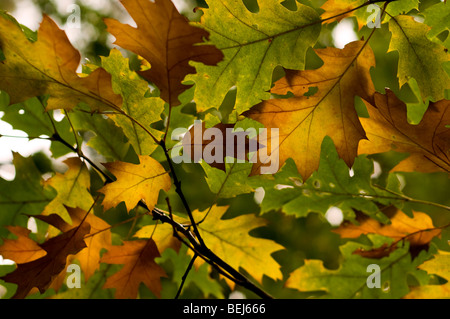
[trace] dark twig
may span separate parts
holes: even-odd
[[[178,299],[181,293],[182,289],[184,285],[188,275],[195,261],[198,256],[197,252],[196,254],[195,252],[194,255],[190,261],[189,265],[188,265],[186,270],[182,277],[182,281],[176,295],[174,299]]]

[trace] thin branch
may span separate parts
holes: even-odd
[[[181,283],[174,299],[178,299],[181,293],[182,289],[184,285],[188,275],[195,261],[198,256],[197,253],[194,253],[194,255],[190,261],[185,272],[182,277],[182,281]]]

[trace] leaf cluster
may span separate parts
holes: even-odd
[[[24,132],[29,140],[47,140],[52,159],[13,153],[14,180],[0,179],[0,256],[14,265],[0,265],[0,294],[5,298],[226,298],[235,290],[254,298],[449,298],[450,154],[450,103],[448,3],[444,2],[335,0],[321,1],[278,1],[206,0],[206,6],[195,8],[201,15],[200,21],[190,21],[168,0],[120,0],[136,26],[107,17],[102,20],[118,46],[80,67],[81,56],[52,18],[45,14],[36,33],[19,24],[11,15],[0,10],[0,109],[3,121]],[[331,37],[333,28],[344,19],[353,23],[358,40],[336,48]],[[229,148],[228,130],[244,131],[249,128],[265,134],[244,137],[243,149]],[[72,288],[68,266],[76,264],[81,270],[81,288]],[[378,265],[380,287],[369,286],[370,266]],[[209,128],[228,139],[218,140],[202,135]],[[277,171],[265,175],[262,169],[275,162]],[[212,164],[204,155],[207,150],[215,155]],[[376,6],[376,21],[368,9]],[[231,157],[223,149],[235,151]]]

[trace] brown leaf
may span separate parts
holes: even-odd
[[[64,270],[66,264],[66,260],[69,255],[75,254],[87,246],[84,241],[84,237],[90,230],[90,225],[86,222],[85,222],[55,237],[51,238],[39,245],[47,254],[40,258],[33,261],[17,265],[17,269],[1,278],[7,282],[19,285],[13,298],[21,299],[25,298],[32,288],[37,287],[42,294],[52,282],[52,281],[60,272]],[[64,225],[63,228],[67,229],[68,226],[63,224],[58,218],[58,222],[52,225],[56,227]]]
[[[419,212],[413,212],[413,219],[399,210],[391,217],[391,223],[387,225],[381,223],[371,218],[366,218],[358,224],[346,223],[337,228],[332,231],[337,233],[343,238],[357,238],[364,234],[377,234],[395,239],[391,245],[384,244],[383,246],[369,250],[358,250],[353,253],[370,258],[381,258],[390,254],[396,247],[396,243],[403,240],[410,242],[410,251],[420,250],[427,247],[433,238],[441,235],[441,229],[434,227],[431,218],[427,214]]]
[[[162,98],[172,106],[179,105],[178,95],[190,87],[181,83],[186,75],[195,72],[195,68],[189,65],[189,61],[195,61],[214,66],[224,58],[222,52],[212,45],[200,45],[209,34],[204,30],[190,25],[187,19],[179,13],[170,0],[157,0],[153,2],[148,0],[120,0],[136,23],[137,28],[123,24],[113,19],[104,19],[109,32],[116,37],[116,44],[141,56],[151,64],[151,69],[139,73],[146,79],[154,83],[160,89]]]
[[[94,110],[108,110],[120,108],[122,101],[121,97],[113,92],[111,84],[111,77],[103,68],[98,68],[87,77],[79,77],[76,72],[81,59],[80,54],[70,43],[64,31],[60,30],[54,21],[45,14],[37,34],[37,41],[30,42],[17,23],[7,19],[4,15],[0,15],[0,47],[5,57],[0,66],[0,89],[8,93],[12,104],[24,101],[32,97],[50,94],[47,104],[47,109],[71,109],[81,102],[85,102]]]
[[[229,154],[234,158],[241,161],[248,161],[248,153],[256,151],[262,146],[258,143],[253,146],[246,132],[237,130],[233,132],[234,124],[217,123],[213,128],[206,128],[206,123],[197,121],[190,129],[188,133],[184,135],[182,142],[183,148],[183,152],[192,162],[196,163],[203,159],[211,166],[225,171],[225,157]],[[210,130],[212,136],[205,134],[206,130]]]
[[[418,125],[408,124],[406,104],[396,97],[392,91],[386,88],[386,94],[375,93],[373,104],[364,101],[371,118],[360,118],[368,139],[361,141],[358,151],[361,154],[373,154],[393,150],[410,154],[408,158],[399,163],[393,170],[398,171],[414,171],[425,172],[450,171],[450,130],[447,126],[450,122],[450,101],[443,100],[430,104],[421,121]]]
[[[300,71],[288,71],[285,77],[277,81],[271,92],[280,95],[285,95],[292,91],[295,96],[282,99],[272,99],[265,101],[249,110],[244,115],[260,122],[267,128],[278,128],[278,146],[272,146],[271,140],[274,135],[269,129],[267,141],[260,141],[267,148],[258,160],[253,169],[254,174],[259,173],[259,169],[266,163],[275,161],[279,155],[279,168],[290,157],[294,160],[302,177],[306,179],[318,168],[322,141],[325,136],[330,136],[333,140],[339,155],[350,167],[357,154],[357,147],[360,140],[365,138],[365,133],[359,121],[354,105],[355,95],[370,101],[375,90],[369,72],[371,67],[375,65],[373,52],[364,41],[357,41],[347,44],[343,50],[331,47],[315,50],[324,63],[320,69]],[[311,95],[311,89],[317,89],[316,93]]]
[[[0,248],[0,254],[4,258],[13,260],[15,263],[20,264],[26,263],[40,258],[46,255],[46,251],[41,248],[36,242],[29,237],[30,230],[19,226],[7,226],[6,228],[12,233],[18,237],[17,239],[3,239],[3,244]]]
[[[102,249],[111,245],[112,238],[111,237],[110,225],[100,218],[91,213],[87,215],[85,221],[91,226],[90,231],[85,237],[86,248],[82,250],[73,257],[73,259],[77,259],[80,263],[81,269],[83,270],[85,281],[89,279],[100,266],[100,253]],[[84,211],[80,209],[74,209],[68,208],[73,221],[73,225],[79,225],[85,215]],[[78,211],[78,213],[74,213],[71,211]]]
[[[363,234],[377,234],[395,239],[396,240],[406,239],[413,245],[422,245],[427,244],[435,237],[440,235],[441,229],[434,227],[431,218],[427,214],[419,212],[413,212],[413,219],[400,211],[397,211],[391,219],[391,224],[385,225],[373,219],[369,218],[365,219],[358,225],[347,223],[342,225],[338,228],[332,231],[344,238],[357,238]]]
[[[118,264],[125,265],[118,272],[108,278],[103,288],[116,288],[115,297],[121,299],[136,299],[141,281],[159,298],[162,287],[160,277],[166,277],[164,270],[153,260],[161,256],[156,245],[152,239],[147,240],[126,241],[122,246],[111,246],[105,254],[101,257],[101,262],[111,264]]]

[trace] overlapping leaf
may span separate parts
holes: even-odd
[[[204,10],[200,26],[210,33],[211,43],[217,46],[224,54],[224,60],[216,66],[206,66],[195,62],[197,74],[187,77],[196,83],[196,92],[195,97],[198,111],[204,111],[212,107],[218,108],[227,93],[233,86],[237,86],[236,108],[239,114],[264,99],[268,99],[270,95],[267,91],[271,88],[272,73],[277,64],[289,69],[303,69],[305,64],[305,57],[307,49],[315,44],[321,29],[319,17],[315,10],[307,6],[297,3],[297,11],[292,11],[275,1],[258,1],[259,12],[255,13],[249,11],[241,0],[226,1],[216,0],[206,1],[209,8]]]
[[[306,179],[318,168],[320,156],[320,149],[323,138],[328,135],[333,139],[339,155],[350,167],[357,153],[357,147],[360,140],[366,137],[359,120],[354,105],[355,95],[371,102],[374,89],[369,71],[375,63],[373,53],[364,41],[357,41],[349,44],[342,50],[334,48],[317,49],[316,52],[325,64],[317,70],[295,71],[288,71],[286,76],[275,83],[272,93],[284,95],[291,91],[295,96],[284,99],[273,99],[265,101],[246,112],[244,115],[260,122],[267,128],[278,129],[278,143],[274,148],[271,144],[276,143],[275,134],[268,130],[267,141],[261,140],[262,145],[270,145],[270,151],[266,150],[258,157],[259,163],[255,164],[253,172],[258,173],[261,166],[268,162],[279,160],[280,167],[290,157],[294,160],[302,177]],[[304,94],[315,87],[317,91],[314,95]]]
[[[52,177],[44,182],[46,186],[50,186],[56,190],[57,196],[44,208],[44,214],[57,214],[63,217],[67,214],[64,206],[77,207],[88,211],[94,201],[89,191],[90,187],[90,177],[89,172],[85,164],[77,157],[72,157],[65,160],[64,162],[68,167],[67,171],[63,174],[57,173]]]
[[[221,219],[228,207],[213,205],[203,222],[198,225],[202,238],[207,246],[230,265],[236,269],[243,268],[253,277],[261,283],[263,274],[275,279],[281,279],[282,276],[279,265],[270,254],[283,249],[284,247],[270,240],[261,238],[256,238],[249,235],[250,230],[265,226],[267,222],[263,219],[250,215],[243,215],[230,219]],[[201,215],[198,211],[193,215]]]
[[[117,246],[110,246],[107,253],[102,256],[101,261],[103,263],[124,265],[118,272],[108,278],[103,288],[115,288],[115,297],[121,299],[137,298],[140,283],[143,282],[156,296],[160,297],[161,286],[161,282],[160,278],[166,276],[164,270],[156,263],[154,259],[161,256],[155,243],[152,239],[144,240],[126,241],[123,245]]]
[[[405,103],[398,99],[393,92],[387,89],[385,95],[376,92],[373,104],[365,102],[370,118],[361,118],[361,122],[368,138],[360,142],[358,152],[368,154],[386,152],[392,149],[398,152],[410,153],[408,157],[398,164],[394,169],[398,171],[416,171],[423,172],[450,171],[450,131],[447,125],[450,121],[450,103],[447,99],[430,104],[420,123],[416,125],[409,124],[407,118],[407,111]]]
[[[124,58],[118,49],[113,49],[108,57],[102,57],[102,66],[112,75],[112,87],[116,93],[121,95],[123,102],[121,112],[109,114],[109,116],[123,131],[138,155],[150,155],[157,146],[156,141],[163,133],[151,127],[152,124],[160,120],[164,107],[164,101],[159,98],[146,96],[149,90],[148,84],[145,80],[141,79],[137,73],[130,70],[128,59]]]
[[[116,177],[115,181],[104,186],[99,191],[105,195],[103,202],[103,206],[106,211],[124,201],[128,211],[134,208],[142,198],[150,210],[153,209],[158,199],[160,190],[168,191],[171,186],[171,181],[170,177],[159,162],[148,156],[139,156],[140,164],[135,164],[117,161],[112,163],[105,163],[104,166]]]
[[[412,290],[409,294],[404,297],[407,299],[442,299],[440,298],[448,299],[450,296],[450,271],[449,267],[450,259],[450,253],[443,251],[439,251],[439,253],[434,256],[434,258],[426,262],[419,266],[419,268],[426,271],[430,274],[434,274],[441,277],[447,281],[445,284],[427,285],[415,287]]]
[[[425,100],[430,97],[432,101],[439,101],[445,97],[445,90],[450,89],[450,77],[442,65],[449,61],[450,55],[445,47],[438,43],[430,40],[427,35],[431,28],[425,24],[415,21],[413,17],[401,15],[393,18],[389,21],[389,29],[392,34],[389,51],[397,50],[399,55],[398,70],[399,83],[401,87],[412,78],[416,79],[422,94],[422,99]]]
[[[0,178],[0,207],[1,211],[0,218],[0,226],[13,225],[17,225],[25,227],[28,219],[25,215],[33,215],[40,214],[46,205],[50,203],[56,195],[54,189],[44,188],[42,184],[43,180],[40,173],[31,157],[24,158],[18,153],[13,153],[13,161],[16,171],[15,179],[10,182]],[[4,229],[0,229],[0,233],[4,235]]]
[[[90,232],[90,225],[85,221],[79,225],[73,226],[65,222],[57,215],[44,216],[44,220],[64,232],[59,235],[51,238],[39,245],[46,253],[44,256],[29,262],[18,264],[16,269],[12,272],[0,278],[7,282],[17,284],[17,289],[13,297],[18,299],[25,298],[32,288],[37,287],[42,294],[45,291],[55,277],[65,268],[67,256],[77,253],[87,246],[84,241],[84,236]]]
[[[195,69],[188,62],[195,61],[210,65],[214,65],[223,59],[223,54],[212,45],[201,45],[204,39],[208,37],[208,32],[190,24],[186,18],[179,13],[173,3],[169,0],[157,0],[153,2],[145,0],[122,0],[121,2],[137,24],[136,28],[121,23],[113,19],[105,19],[108,30],[117,39],[114,43],[145,58],[150,63],[151,69],[139,72],[143,77],[152,82],[160,89],[162,98],[172,106],[179,105],[178,95],[190,87],[181,83],[187,74],[195,73]]]
[[[373,27],[378,27],[381,22],[382,7],[376,3],[370,3],[364,0],[327,0],[320,8],[326,11],[321,16],[325,23],[330,23],[336,21],[340,21],[345,18],[352,17],[356,17],[359,29],[366,25],[370,24]],[[386,8],[386,12],[390,15],[384,15],[383,17],[389,18],[389,16],[394,16],[408,12],[414,9],[418,9],[419,0],[405,0],[401,1],[392,1]]]
[[[8,93],[12,103],[22,102],[29,98],[49,94],[47,109],[71,109],[81,102],[87,103],[92,110],[108,110],[120,108],[122,102],[121,97],[113,92],[111,86],[111,76],[103,69],[99,68],[86,77],[79,77],[76,72],[81,59],[80,54],[70,43],[65,33],[59,29],[52,19],[45,15],[37,33],[37,41],[31,42],[21,29],[18,23],[4,13],[0,13],[0,45],[4,58],[0,66],[0,88]]]
[[[409,254],[407,245],[394,251],[388,256],[381,259],[364,258],[352,252],[362,247],[359,243],[349,242],[341,247],[341,251],[344,261],[338,269],[328,269],[324,266],[322,261],[316,260],[306,260],[304,265],[292,273],[286,284],[287,287],[309,292],[320,291],[324,293],[320,298],[342,298],[347,299],[376,298],[400,298],[406,295],[409,291],[409,287],[407,281],[407,274],[414,276],[422,277],[416,267],[423,260],[424,256],[412,260]],[[367,281],[371,273],[367,271],[369,265],[374,264],[380,266],[380,287],[374,288],[369,288]],[[372,248],[364,246],[367,250]]]
[[[440,235],[442,229],[434,227],[431,219],[427,214],[419,212],[414,212],[412,218],[400,211],[397,211],[390,219],[390,224],[386,225],[380,223],[372,219],[366,219],[357,224],[347,223],[332,231],[337,233],[343,238],[357,238],[363,234],[377,234],[392,238],[396,241],[403,239],[407,240],[411,246],[423,246],[428,245],[433,238]]]
[[[390,193],[373,185],[371,179],[373,171],[373,162],[363,156],[357,157],[352,168],[352,174],[345,163],[338,155],[331,139],[327,136],[322,143],[321,154],[321,159],[318,170],[312,174],[309,179],[303,182],[300,175],[296,172],[296,168],[293,162],[287,162],[280,172],[276,174],[274,179],[262,178],[260,182],[257,178],[250,184],[255,186],[259,183],[265,190],[265,196],[261,204],[261,208],[263,212],[281,208],[283,212],[301,217],[307,216],[309,212],[319,212],[325,214],[330,207],[339,207],[342,211],[345,219],[355,219],[355,209],[385,223],[388,222],[388,218],[380,211],[378,204],[386,205],[393,204],[400,205],[401,200]]]
[[[8,230],[18,238],[14,239],[3,239],[3,243],[0,247],[0,254],[3,258],[12,260],[18,264],[27,263],[45,256],[48,253],[43,249],[33,240],[29,236],[30,230],[19,226],[7,226]]]

